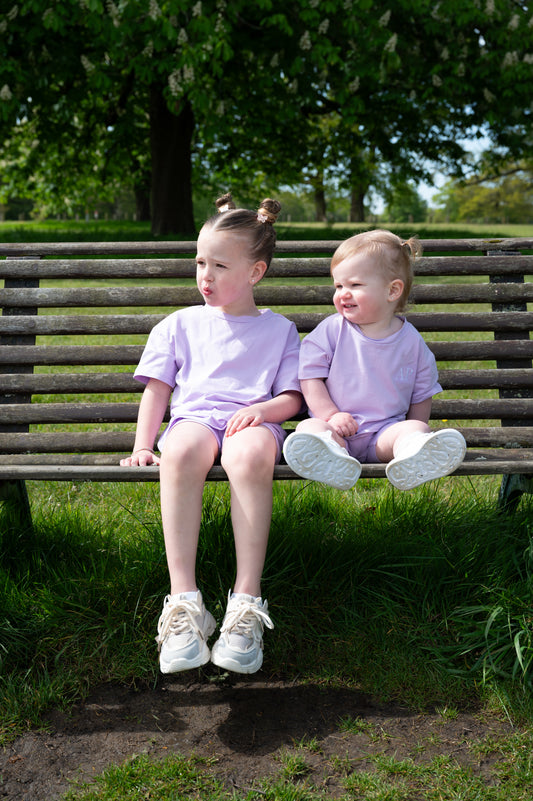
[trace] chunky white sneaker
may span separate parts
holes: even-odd
[[[360,476],[362,467],[358,460],[350,456],[345,448],[340,445],[333,439],[330,431],[317,433],[301,432],[290,434],[284,442],[283,453],[287,463],[293,471],[304,478],[318,481],[342,490],[348,489],[354,485]]]
[[[466,452],[466,442],[460,432],[454,429],[445,429],[432,433],[413,435],[400,450],[397,456],[386,466],[386,474],[392,485],[401,490],[411,489],[433,479],[445,476],[453,472],[463,460]]]
[[[183,593],[166,596],[162,613],[158,623],[158,634],[155,639],[158,644],[160,653],[160,668],[162,673],[172,673],[198,667],[209,662],[210,654],[206,639],[215,631],[215,621],[213,617],[206,609],[199,591],[195,594],[191,593]]]
[[[254,673],[261,667],[263,660],[263,643],[262,636],[265,624],[271,630],[274,626],[268,614],[268,603],[260,598],[245,594],[235,594],[230,592],[225,616],[221,629],[221,633],[219,638],[212,649],[211,660],[215,665],[234,672],[248,674]]]

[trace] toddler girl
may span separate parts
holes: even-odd
[[[406,490],[450,473],[462,462],[467,447],[463,437],[457,430],[445,429],[431,433],[428,423],[433,394],[441,391],[434,357],[418,332],[399,312],[404,310],[413,280],[413,259],[420,249],[416,238],[404,242],[389,231],[375,230],[353,236],[338,247],[332,258],[331,269],[335,289],[334,303],[337,313],[325,319],[302,342],[299,371],[302,389],[311,417],[301,422],[285,442],[283,450],[287,463],[299,475],[343,489],[353,486],[360,475],[362,462],[387,462],[386,475],[395,488]]]
[[[265,199],[258,212],[235,208],[229,194],[216,202],[220,212],[205,223],[197,240],[196,279],[204,304],[176,311],[153,328],[134,376],[146,385],[140,404],[133,455],[120,461],[123,466],[160,464],[161,511],[170,585],[158,626],[161,672],[168,673],[201,666],[211,659],[217,666],[240,673],[253,673],[262,666],[263,626],[273,627],[260,586],[271,519],[273,469],[280,457],[284,434],[280,424],[298,412],[302,402],[297,374],[299,339],[295,325],[269,309],[258,310],[252,290],[268,268],[277,238],[273,227],[281,204]],[[231,515],[236,553],[237,572],[220,635],[211,652],[206,642],[215,629],[214,617],[206,609],[196,582],[195,566],[202,507],[203,486],[208,472],[218,457],[228,476],[231,492]],[[158,442],[160,458],[152,449],[170,399],[170,422]]]

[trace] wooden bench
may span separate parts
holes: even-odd
[[[0,244],[0,308],[0,498],[17,503],[31,521],[25,485],[26,480],[113,482],[157,481],[159,468],[120,468],[119,457],[131,451],[141,386],[131,378],[149,331],[162,317],[179,307],[202,302],[194,281],[194,242],[130,243]],[[514,509],[524,491],[532,491],[533,459],[533,342],[529,337],[533,324],[533,284],[526,279],[533,274],[533,257],[522,252],[533,248],[533,239],[471,240],[422,240],[425,256],[420,259],[408,317],[423,334],[437,358],[444,392],[433,401],[432,422],[435,427],[457,426],[463,433],[469,446],[465,461],[455,473],[459,475],[504,475],[499,503]],[[257,289],[257,303],[288,314],[303,334],[311,330],[323,316],[333,312],[329,261],[338,242],[279,242],[271,268]],[[383,464],[365,464],[362,478],[385,476]],[[296,478],[285,464],[276,467],[275,479]],[[209,472],[209,480],[225,480],[224,470],[217,465]]]

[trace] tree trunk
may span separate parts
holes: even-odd
[[[314,195],[315,199],[315,218],[317,222],[327,222],[326,205],[326,201],[325,194],[323,186],[321,187],[315,187]]]
[[[352,187],[351,190],[350,218],[350,222],[365,222],[365,211],[364,206],[365,190],[359,187]]]
[[[151,196],[152,216],[152,235],[159,236],[170,234],[178,234],[196,237],[193,212],[192,187],[191,144],[194,130],[194,116],[190,103],[185,100],[177,104],[176,113],[170,111],[159,85],[152,85],[150,93],[150,131],[152,174]]]

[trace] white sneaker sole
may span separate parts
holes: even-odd
[[[463,461],[466,451],[466,444],[464,438],[458,431],[452,429],[436,432],[430,435],[415,454],[404,458],[398,457],[392,460],[386,467],[386,475],[392,485],[401,490],[408,490],[416,487],[428,481],[448,475],[454,471]]]
[[[346,452],[342,454],[342,447],[331,447],[323,437],[312,433],[296,433],[290,435],[285,441],[283,449],[284,456],[290,468],[296,473],[304,478],[321,482],[338,489],[344,490],[352,487],[357,481],[361,472],[361,464]]]

